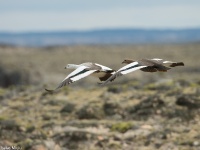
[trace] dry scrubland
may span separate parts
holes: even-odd
[[[200,81],[199,74],[200,70],[199,66],[200,62],[200,44],[183,44],[181,45],[154,45],[88,46],[49,47],[43,48],[33,48],[1,46],[0,51],[0,142],[0,148],[7,146],[18,146],[23,149],[42,150],[63,150],[72,149],[87,150],[114,149],[135,150],[139,149],[150,150],[158,149],[181,150],[200,150]],[[178,67],[173,69],[166,73],[146,73],[138,71],[126,76],[118,78],[115,82],[104,87],[97,85],[98,80],[92,77],[82,80],[53,94],[45,93],[44,87],[53,88],[71,71],[64,70],[64,66],[70,63],[80,63],[90,61],[95,62],[117,69],[124,65],[120,64],[124,58],[132,58],[136,59],[145,58],[154,58],[154,57],[177,61],[183,61],[186,67]]]

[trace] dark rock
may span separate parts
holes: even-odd
[[[147,119],[149,116],[157,114],[157,110],[163,109],[161,108],[165,106],[165,105],[164,101],[158,97],[157,96],[154,96],[150,97],[144,100],[138,104],[127,108],[129,113],[134,119]]]
[[[104,103],[103,108],[104,111],[106,115],[111,116],[116,114],[120,114],[121,113],[121,109],[119,104],[115,102],[112,102],[108,101]]]
[[[15,120],[0,120],[0,125],[1,129],[10,130],[20,130],[20,126],[17,124]]]
[[[115,94],[122,92],[122,90],[121,86],[109,86],[107,91],[113,93],[117,93]]]
[[[104,117],[105,116],[102,106],[102,104],[96,103],[90,103],[84,106],[79,110],[77,112],[78,118],[81,119],[100,119]]]
[[[83,131],[64,131],[61,135],[60,133],[55,135],[54,136],[53,138],[56,143],[63,147],[71,149],[80,149],[78,148],[80,143],[84,144],[82,143],[86,142],[85,143],[88,141],[91,141],[91,139],[94,140],[98,137],[97,136],[91,133],[90,133]]]
[[[165,114],[169,119],[175,118],[179,118],[182,120],[179,122],[185,121],[189,121],[194,119],[195,115],[194,111],[192,111],[189,109],[182,107],[184,108],[175,108],[172,110],[171,110]]]
[[[51,120],[52,116],[47,114],[45,114],[42,116],[43,120],[47,120],[45,121],[50,120]]]
[[[35,130],[35,126],[29,126],[28,128],[27,126],[26,132],[29,132],[30,133],[34,131]]]
[[[53,122],[49,122],[45,124],[41,127],[44,129],[45,128],[49,128],[50,129],[54,127],[55,125],[55,123]]]
[[[68,103],[59,111],[62,113],[70,113],[74,111],[75,105],[76,104]]]
[[[59,102],[55,100],[49,100],[43,104],[48,105],[55,106],[59,105]]]
[[[183,96],[181,96],[177,98],[176,103],[176,104],[180,106],[184,106],[188,108],[189,109],[196,109],[200,108],[200,103],[199,103],[196,101],[190,96],[190,97],[185,95]]]

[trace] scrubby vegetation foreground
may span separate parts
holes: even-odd
[[[196,43],[191,44],[171,45],[135,45],[79,46],[55,47],[32,48],[5,46],[0,46],[0,149],[7,149],[13,145],[15,149],[34,150],[143,150],[200,150],[200,81],[199,74],[200,70],[199,66],[200,62],[200,44]],[[44,88],[53,89],[72,71],[63,69],[69,63],[78,64],[90,61],[102,64],[116,70],[123,66],[121,62],[126,58],[137,60],[143,58],[157,58],[168,60],[181,61],[185,63],[185,67],[180,67],[174,68],[165,73],[146,73],[141,71],[137,71],[118,78],[112,83],[105,86],[101,86],[96,83],[99,81],[92,77],[88,77],[62,89],[53,94],[46,92]]]
[[[72,88],[68,87],[63,89],[56,93],[52,94],[45,92],[43,88],[28,88],[24,87],[16,88],[10,88],[10,90],[0,89],[0,146],[17,146],[27,150],[46,150],[77,149],[81,150],[96,149],[123,149],[130,150],[145,149],[149,150],[158,149],[170,149],[175,150],[181,149],[185,150],[190,149],[200,149],[200,81],[192,82],[185,80],[163,80],[165,81],[142,85],[136,81],[120,84],[114,84],[107,87],[99,88],[98,87],[85,89],[79,88]]]

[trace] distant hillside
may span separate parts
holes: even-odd
[[[34,32],[18,33],[14,33],[0,32],[0,44],[8,44],[20,46],[48,46],[76,44],[136,44],[159,43],[177,43],[196,42],[200,42],[200,27],[195,29],[191,29],[171,30],[173,29],[167,30],[158,30],[154,29],[154,30],[148,29],[150,30],[140,29],[104,29],[100,30],[80,31],[68,31],[48,32]]]

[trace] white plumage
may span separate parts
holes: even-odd
[[[88,63],[83,63],[79,65],[73,64],[69,64],[64,68],[69,69],[76,69],[72,72],[65,78],[63,80],[58,86],[55,90],[50,90],[46,89],[47,91],[52,92],[62,87],[72,83],[90,75],[92,75],[99,78],[101,81],[105,81],[106,80],[115,73],[115,71],[108,67],[95,63],[87,62]]]

